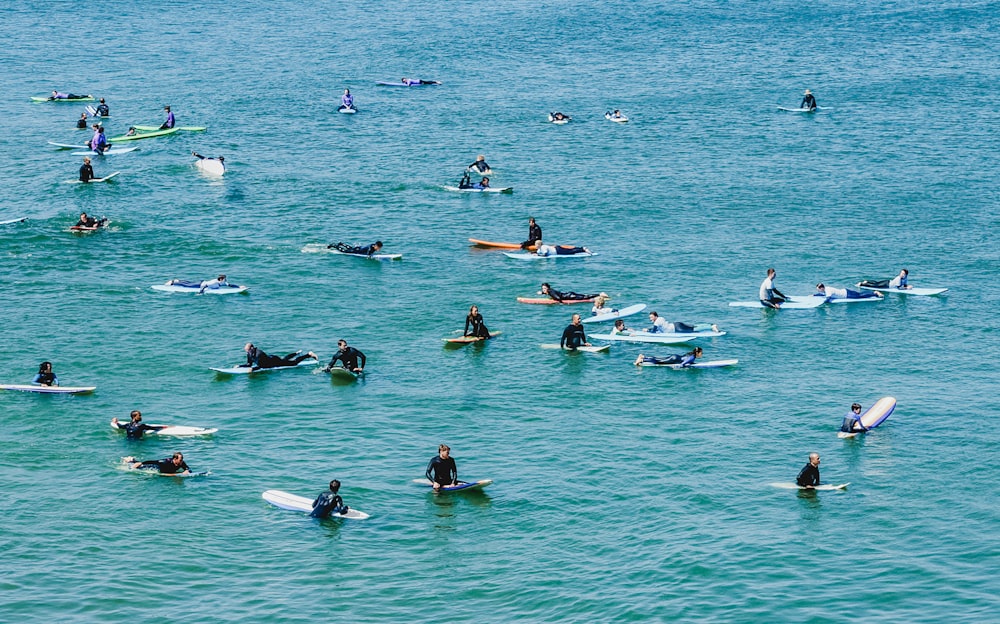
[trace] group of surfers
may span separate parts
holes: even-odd
[[[106,153],[112,146],[106,136],[104,125],[98,122],[91,125],[94,132],[93,137],[84,143],[87,148],[98,155]],[[88,183],[96,178],[90,158],[85,156],[82,165],[79,170],[79,178],[80,182]],[[158,128],[161,130],[174,128],[176,123],[175,116],[169,105],[164,107],[167,114],[166,121]],[[101,99],[95,116],[106,117],[110,115],[109,109],[103,97]],[[83,129],[87,127],[87,115],[85,111],[77,122],[77,127]],[[130,127],[125,136],[134,136],[137,132],[136,127]],[[205,157],[196,154],[200,159]],[[61,98],[48,98],[51,99],[63,99]]]
[[[769,268],[765,278],[761,283],[759,289],[759,299],[761,304],[766,307],[777,309],[790,298],[775,287],[774,283],[777,276],[775,268]],[[828,300],[841,299],[857,299],[881,298],[885,297],[881,292],[856,290],[847,288],[837,288],[826,286],[821,282],[816,285],[817,292],[813,295],[824,297]],[[882,280],[867,280],[860,282],[859,286],[870,288],[885,288],[901,290],[907,290],[911,288],[908,284],[908,270],[904,268],[895,278]]]

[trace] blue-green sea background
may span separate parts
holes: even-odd
[[[0,7],[2,220],[27,215],[29,222],[0,228],[1,382],[28,382],[42,360],[52,360],[63,385],[97,385],[91,396],[0,395],[0,621],[601,621],[987,621],[1000,619],[997,372],[998,10],[996,2],[773,3],[383,2],[31,2]],[[736,369],[674,371],[632,367],[636,354],[680,351],[615,343],[608,354],[566,354],[537,347],[557,340],[572,310],[517,304],[545,280],[562,289],[608,291],[616,304],[646,303],[669,319],[718,323],[729,335],[702,343],[708,359],[739,358]],[[169,103],[181,124],[209,129],[136,143],[140,151],[96,162],[97,173],[123,172],[112,185],[72,186],[80,160],[45,143],[85,140],[73,127],[83,105],[29,103],[55,88],[107,97],[112,136],[137,123],[159,123]],[[950,287],[945,297],[889,297],[882,303],[777,313],[726,307],[729,301],[753,298],[769,265],[786,293],[807,294],[818,280],[840,286],[909,268],[913,285]],[[328,359],[341,336],[369,355],[367,379],[347,386],[305,369],[245,378],[216,376],[207,367],[238,363],[246,340],[274,353],[310,348]],[[336,476],[347,503],[371,514],[367,522],[318,521],[270,507],[259,496],[270,487],[311,496]],[[466,238],[523,241],[528,216],[536,216],[550,242],[587,245],[595,258],[525,263],[469,247]],[[483,495],[435,496],[413,484],[440,442],[451,444],[462,477],[495,479]],[[106,423],[140,408],[148,421],[219,427],[214,438],[126,441]],[[855,441],[836,438],[840,418],[853,400],[868,405],[886,394],[898,397],[898,409],[880,429]],[[222,271],[251,288],[248,296],[171,296],[148,288],[171,278],[203,279]],[[176,449],[209,478],[147,478],[115,470],[119,457],[163,458]],[[497,169],[493,184],[515,187],[514,195],[465,195],[444,190],[480,152]],[[376,240],[405,259],[382,264],[299,251],[308,243]],[[845,493],[798,494],[769,484],[792,480],[811,450],[822,453],[824,481],[852,483]],[[442,349],[474,302],[501,337],[487,345]],[[225,155],[231,168],[222,181],[205,178],[193,166],[191,151]],[[80,210],[110,217],[112,229],[84,237],[67,233]],[[373,85],[405,75],[442,80],[440,87],[401,90]],[[796,106],[807,87],[826,108],[813,116],[781,112],[775,105]],[[360,114],[336,114],[341,89],[353,90]],[[544,122],[552,109],[575,117],[564,127]],[[602,119],[614,107],[632,118],[626,126]]]

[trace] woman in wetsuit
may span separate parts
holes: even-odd
[[[472,305],[466,318],[463,336],[472,336],[484,339],[490,339],[490,333],[483,320],[483,316],[479,313],[478,306]]]
[[[46,361],[41,363],[39,370],[32,382],[33,383],[46,386],[58,386],[58,377],[53,373],[51,361]]]

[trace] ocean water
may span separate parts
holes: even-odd
[[[29,1],[0,7],[3,78],[0,220],[28,216],[27,223],[0,227],[3,383],[24,383],[49,359],[64,385],[97,385],[93,396],[0,393],[0,567],[0,620],[99,622],[170,618],[188,621],[539,622],[601,621],[980,622],[1000,619],[996,393],[998,241],[996,3],[656,3],[495,2],[336,4],[312,2],[142,3],[114,0],[96,5]],[[675,371],[632,367],[636,355],[678,353],[682,348],[615,343],[607,354],[566,354],[537,347],[557,340],[573,310],[515,303],[545,281],[560,289],[609,292],[615,305],[645,303],[670,320],[718,323],[728,335],[702,342],[706,359],[740,359],[733,369]],[[114,184],[73,186],[80,160],[45,143],[86,139],[73,127],[83,105],[28,102],[56,88],[108,98],[110,135],[160,120],[168,103],[182,124],[209,128],[136,143],[141,150],[94,163],[98,174],[122,171]],[[774,266],[783,292],[806,295],[817,281],[841,286],[910,269],[912,285],[950,288],[940,297],[888,296],[884,302],[781,312],[729,308],[729,301],[753,299],[766,268]],[[239,378],[215,375],[209,368],[237,363],[248,340],[275,354],[305,348],[328,359],[342,337],[369,356],[366,379],[346,386],[304,369]],[[366,522],[317,521],[267,506],[259,494],[273,488],[313,496],[338,477],[346,503],[372,515]],[[551,242],[587,245],[594,258],[527,263],[468,246],[467,237],[523,241],[533,215]],[[442,441],[451,445],[462,477],[495,480],[482,494],[435,496],[413,484]],[[134,408],[152,422],[219,427],[211,438],[126,440],[106,425]],[[842,441],[835,434],[848,405],[890,395],[899,401],[893,417],[868,436]],[[120,457],[160,458],[178,449],[205,478],[148,478],[115,469]],[[203,279],[223,271],[251,293],[228,297],[169,295],[148,288],[171,278]],[[300,251],[307,243],[379,240],[404,260],[381,264]],[[481,152],[513,195],[470,195],[444,191]],[[845,492],[798,493],[769,485],[793,479],[811,451],[821,452],[823,481],[851,484]],[[443,349],[473,303],[501,336],[489,344]],[[189,152],[226,156],[230,172],[214,181],[195,170]],[[67,232],[81,210],[111,218],[111,229],[82,237]],[[782,113],[775,106],[796,106],[807,87],[825,108],[814,115]],[[415,90],[374,86],[406,75],[445,83]],[[359,115],[335,113],[343,88],[355,94]],[[553,109],[574,116],[565,127],[545,123]],[[615,107],[632,120],[620,126],[601,117]]]

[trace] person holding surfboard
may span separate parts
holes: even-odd
[[[529,227],[528,240],[521,243],[520,248],[525,249],[540,243],[542,240],[542,230],[533,217],[529,217]]]
[[[134,458],[125,458],[131,461],[129,466],[133,469],[151,469],[155,467],[161,474],[184,474],[192,472],[184,460],[183,454],[179,452],[175,452],[171,457],[159,460],[134,461]]]
[[[351,371],[358,373],[362,373],[366,363],[366,357],[364,353],[357,349],[349,346],[344,338],[338,341],[338,351],[333,357],[325,368],[328,371],[336,366],[338,362],[343,362],[343,367]]]
[[[296,366],[301,362],[308,359],[319,359],[314,352],[310,351],[303,355],[299,351],[280,357],[267,354],[258,348],[252,343],[247,343],[244,348],[247,356],[247,363],[239,366],[242,368],[249,367],[255,370],[268,368],[291,367]]]
[[[328,490],[319,494],[312,504],[312,508],[311,517],[320,519],[327,518],[332,514],[346,515],[349,511],[349,507],[343,503],[341,496],[338,493],[341,483],[335,479],[330,481]]]
[[[803,100],[800,105],[800,108],[809,110],[810,111],[814,111],[818,108],[816,100],[809,89],[805,89]]]
[[[457,471],[457,467],[455,461],[450,455],[450,447],[445,444],[440,444],[438,455],[432,458],[429,463],[425,472],[425,477],[432,482],[434,491],[438,491],[443,486],[452,486],[458,484]]]
[[[167,428],[167,426],[156,426],[143,423],[140,410],[133,410],[130,414],[130,422],[125,424],[119,422],[116,416],[112,419],[111,424],[119,429],[124,429],[126,432],[126,438],[132,440],[138,440],[143,438],[143,434],[147,431],[157,431]]]
[[[759,289],[759,300],[763,306],[777,309],[787,300],[786,296],[774,287],[774,280],[776,277],[776,272],[774,268],[767,269],[767,276],[762,282]]]
[[[659,365],[680,365],[681,368],[686,368],[694,364],[696,359],[701,357],[703,353],[701,347],[696,347],[691,351],[684,354],[676,354],[665,357],[659,357],[639,355],[634,363],[637,366],[641,366],[644,362]]]
[[[478,306],[472,305],[466,318],[465,323],[465,328],[463,332],[463,336],[471,336],[484,339],[489,339],[491,335],[484,323],[483,317],[479,311]]]
[[[59,385],[57,377],[52,370],[52,365],[50,361],[45,361],[40,364],[39,370],[35,377],[33,378],[32,383],[50,387]]]
[[[562,335],[559,347],[573,350],[581,346],[592,346],[587,340],[584,328],[579,314],[573,314],[571,324],[566,327]]]
[[[161,130],[172,129],[175,125],[175,117],[171,110],[171,108],[168,104],[167,106],[163,107],[167,114],[167,118],[163,124],[158,128]]]
[[[840,299],[854,299],[881,298],[885,297],[882,293],[875,291],[858,291],[851,289],[843,288],[827,287],[821,282],[816,285],[817,291],[816,296],[824,296],[827,300]]]
[[[796,479],[797,485],[801,487],[810,488],[820,485],[820,474],[819,470],[820,460],[820,455],[815,452],[809,454],[809,461],[801,470]]]
[[[844,417],[840,431],[846,433],[853,433],[858,432],[867,431],[870,429],[865,427],[861,421],[861,412],[862,406],[858,403],[853,403],[850,410]]]

